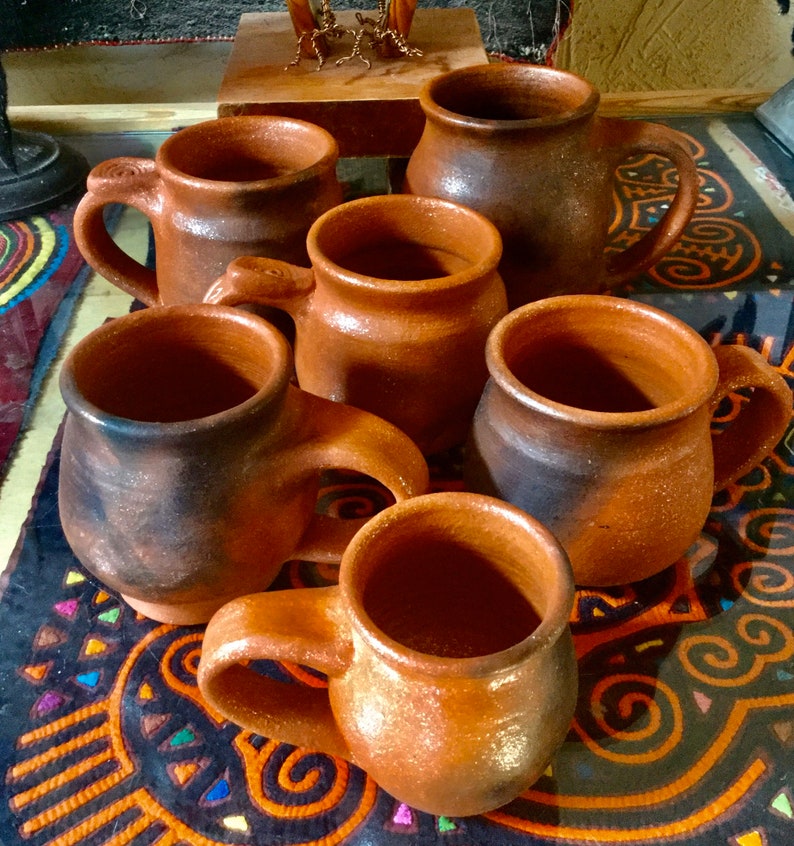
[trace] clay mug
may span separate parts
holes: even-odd
[[[490,330],[507,311],[504,286],[496,270],[501,250],[500,236],[492,224],[473,210],[444,200],[403,195],[387,195],[357,199],[328,210],[312,226],[306,239],[312,270],[254,257],[243,257],[231,263],[225,275],[208,291],[206,301],[228,304],[255,303],[283,309],[295,320],[295,370],[302,389],[367,410],[397,425],[415,441],[423,453],[430,454],[463,442],[487,376],[483,349]]]
[[[391,425],[367,413],[308,394],[291,385],[291,354],[284,336],[260,317],[232,308],[195,304],[139,310],[102,325],[79,342],[64,363],[60,385],[68,410],[61,453],[59,507],[65,536],[80,563],[140,612],[158,621],[179,624],[204,623],[227,599],[267,587],[288,558],[338,562],[347,543],[363,522],[314,515],[321,472],[342,467],[368,474],[386,486],[398,500],[427,491],[427,465],[410,440]]]
[[[677,561],[697,538],[709,513],[713,494],[754,467],[778,443],[790,419],[792,395],[784,379],[756,352],[743,346],[709,346],[692,328],[665,312],[638,302],[598,295],[570,295],[546,299],[515,310],[494,329],[486,346],[490,377],[474,419],[464,469],[465,483],[470,489],[500,497],[531,513],[555,534],[568,553],[578,585],[614,585],[645,579]],[[710,433],[713,413],[723,397],[746,388],[753,393],[736,420],[722,434]]]
[[[331,135],[316,125],[295,119],[273,116],[234,116],[210,120],[181,129],[163,142],[154,158],[118,157],[98,164],[88,176],[87,191],[75,211],[74,226],[76,243],[88,263],[104,277],[148,306],[197,302],[234,257],[251,253],[306,264],[305,238],[310,225],[322,212],[342,201],[342,191],[335,172],[339,148]],[[132,206],[150,219],[155,244],[156,270],[146,268],[117,246],[106,229],[102,212],[112,202]]]
[[[643,121],[608,118],[597,114],[600,94],[587,80],[569,72],[535,65],[495,63],[454,70],[431,79],[420,92],[420,103],[426,118],[425,129],[408,163],[404,187],[410,193],[444,197],[474,208],[494,222],[504,239],[504,254],[500,266],[511,309],[546,296],[565,293],[593,293],[634,277],[666,254],[678,240],[695,209],[700,188],[696,168],[686,137],[664,126]],[[662,218],[640,239],[618,254],[605,254],[610,222],[614,212],[614,170],[631,156],[643,153],[659,154],[671,161],[679,179],[675,196]]]
[[[262,593],[234,600],[216,613],[205,630],[197,684],[208,703],[234,722],[266,737],[344,757],[364,769],[386,791],[414,808],[437,815],[461,816],[484,813],[513,799],[541,775],[569,730],[577,697],[577,666],[568,622],[573,603],[573,581],[566,555],[549,531],[523,512],[497,500],[468,493],[444,491],[402,501],[381,512],[360,530],[343,556],[337,586]],[[257,659],[297,662],[327,674],[327,689],[285,684],[261,674],[247,662]]]

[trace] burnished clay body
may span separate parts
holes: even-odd
[[[696,167],[685,136],[660,124],[606,118],[596,114],[600,95],[588,81],[568,72],[540,66],[499,63],[470,67],[443,74],[427,83],[419,97],[426,119],[424,132],[410,159],[404,189],[415,194],[444,197],[480,211],[496,225],[504,240],[504,255],[500,267],[511,309],[552,294],[597,292],[642,272],[668,252],[678,239],[696,207],[699,189]],[[615,168],[637,153],[656,153],[671,160],[679,181],[675,198],[661,220],[641,239],[619,254],[605,255],[608,230],[614,211],[613,189]]]
[[[676,561],[696,539],[706,519],[714,492],[753,468],[772,449],[783,434],[791,413],[791,394],[784,379],[757,353],[745,347],[711,347],[693,330],[669,314],[640,303],[595,295],[574,295],[543,300],[515,310],[497,326],[488,341],[487,356],[491,375],[474,419],[464,475],[468,488],[504,498],[536,517],[556,535],[570,556],[576,582],[585,585],[621,584],[649,577]],[[726,432],[711,437],[710,420],[722,397],[743,388],[754,388],[752,397]]]
[[[469,493],[437,493],[396,504],[375,517],[356,536],[342,559],[339,586],[265,593],[236,600],[217,612],[206,629],[197,683],[208,702],[232,720],[264,736],[343,756],[364,768],[376,782],[401,801],[430,813],[460,816],[486,812],[513,799],[539,777],[564,739],[575,710],[578,673],[568,621],[573,601],[573,583],[567,557],[551,534],[533,519],[503,502]],[[329,675],[328,691],[282,684],[262,677],[242,663],[260,657],[311,665]]]
[[[235,309],[198,304],[139,310],[102,326],[80,342],[63,365],[61,384],[68,411],[61,454],[59,501],[61,519],[68,542],[83,565],[145,615],[169,623],[204,623],[227,599],[268,586],[284,561],[299,553],[315,560],[338,560],[347,542],[361,523],[314,516],[321,471],[342,466],[368,474],[384,483],[398,500],[426,491],[427,467],[412,442],[394,427],[367,413],[309,395],[288,383],[292,371],[289,347],[280,333],[263,320]]]
[[[320,127],[300,120],[271,116],[234,116],[203,122],[176,132],[162,144],[154,158],[119,157],[97,165],[88,177],[87,192],[76,209],[74,224],[76,243],[89,264],[106,278],[147,305],[200,302],[209,286],[234,258],[243,255],[261,255],[306,265],[305,237],[310,226],[321,213],[343,200],[336,174],[338,147],[332,136]],[[105,227],[102,210],[110,203],[129,204],[147,216],[151,222],[156,250],[156,273],[135,261],[114,244]]]
[[[282,308],[293,317],[296,330],[296,373],[302,389],[370,411],[399,426],[428,454],[463,442],[487,376],[483,351],[489,331],[507,311],[504,286],[496,270],[502,246],[497,230],[473,210],[435,198],[392,195],[365,198],[345,203],[325,213],[310,229],[307,244],[312,270],[251,257],[237,259],[207,295],[207,301],[229,304],[256,303]]]

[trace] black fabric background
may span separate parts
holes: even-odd
[[[284,0],[264,0],[258,3],[247,0],[159,0],[0,0],[0,50],[42,48],[89,42],[106,42],[115,43],[234,38],[241,14],[251,12],[286,11]],[[462,6],[473,8],[477,15],[487,51],[534,62],[543,62],[557,32],[567,25],[571,0],[426,0],[420,0],[419,8]],[[334,0],[334,9],[375,9],[376,0]]]

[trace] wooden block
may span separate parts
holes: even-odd
[[[315,59],[303,57],[297,67],[287,67],[296,56],[297,40],[289,13],[243,13],[218,96],[218,115],[261,114],[289,116],[309,121],[324,127],[337,138],[342,156],[408,156],[413,151],[425,123],[417,97],[424,83],[441,72],[488,62],[475,15],[469,8],[417,9],[408,39],[409,44],[423,51],[423,56],[385,59],[366,49],[371,68],[356,57],[337,66],[336,60],[351,53],[353,44],[351,37],[330,41],[330,58],[319,71]],[[336,12],[337,22],[352,29],[360,28],[353,10]]]

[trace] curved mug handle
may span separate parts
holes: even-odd
[[[155,271],[145,267],[121,249],[113,240],[106,228],[103,213],[107,205],[117,203],[134,207],[153,221],[161,211],[160,180],[154,160],[137,157],[118,157],[101,163],[92,169],[87,178],[87,191],[78,204],[74,217],[75,240],[80,251],[91,267],[122,290],[149,306],[159,304],[160,298]]]
[[[259,593],[232,600],[214,614],[205,631],[197,676],[198,687],[209,705],[237,724],[266,737],[351,760],[351,753],[333,715],[327,689],[280,682],[257,673],[247,663],[260,659],[290,662],[311,667],[331,677],[343,674],[352,661],[353,647],[350,631],[341,605],[339,587],[333,586]]]
[[[291,387],[303,400],[304,408],[298,411],[311,428],[309,438],[296,447],[295,454],[290,456],[290,464],[311,472],[322,472],[338,468],[344,468],[367,475],[384,485],[398,502],[429,491],[429,471],[426,461],[413,441],[394,425],[369,412],[308,393],[296,387]],[[338,563],[353,536],[370,518],[339,519],[316,513],[291,557],[299,559],[328,563]]]
[[[282,309],[294,319],[298,319],[302,311],[307,308],[315,290],[315,278],[312,270],[282,261],[263,257],[243,256],[230,261],[225,273],[208,289],[203,302],[230,306],[249,305],[262,305]]]
[[[679,239],[697,207],[700,183],[696,165],[686,138],[680,133],[663,125],[645,121],[610,118],[600,118],[602,126],[621,156],[616,166],[634,154],[651,153],[660,155],[670,160],[678,173],[678,186],[673,201],[661,219],[638,241],[622,251],[608,258],[607,273],[603,287],[610,287],[626,281],[646,270],[667,254]]]
[[[755,350],[740,345],[726,345],[713,348],[720,372],[718,384],[709,404],[712,415],[726,395],[741,389],[752,388],[753,392],[747,404],[725,430],[712,436],[715,471],[714,492],[719,491],[752,469],[772,451],[785,432],[791,418],[792,394],[784,378]]]
[[[333,715],[327,689],[280,683],[249,668],[248,663],[261,658],[306,665],[330,676],[343,674],[351,662],[353,650],[351,635],[339,602],[339,587],[329,587],[258,593],[232,600],[216,612],[206,627],[197,682],[207,702],[229,719],[264,736],[353,760]],[[306,469],[321,470],[342,466],[368,474],[387,486],[398,501],[429,490],[429,472],[424,458],[411,440],[397,428],[368,412],[318,397],[293,387],[305,405],[297,411],[310,425],[309,439],[296,447],[293,459]],[[354,534],[369,518],[341,520],[316,515],[295,554],[314,560],[338,560]]]

